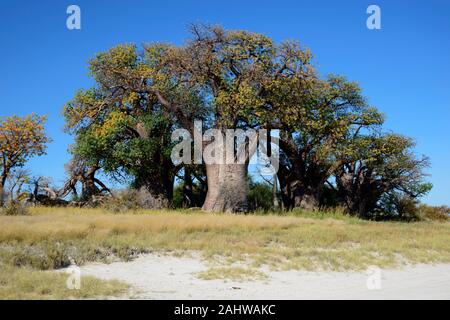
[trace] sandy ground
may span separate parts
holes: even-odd
[[[132,287],[132,294],[127,298],[148,299],[302,299],[450,299],[450,265],[421,265],[404,267],[400,269],[383,269],[378,273],[375,269],[370,272],[334,272],[274,271],[263,270],[269,277],[265,280],[244,281],[216,280],[201,280],[196,277],[196,273],[207,270],[207,266],[198,258],[177,257],[148,254],[140,257],[130,262],[116,262],[109,264],[102,264],[98,263],[86,265],[81,268],[81,274],[94,276],[103,279],[116,279],[129,283]],[[377,289],[378,283],[381,288]]]

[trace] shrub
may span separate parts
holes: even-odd
[[[204,191],[199,183],[193,182],[192,187],[191,202],[189,206],[191,208],[197,208],[202,206],[204,202],[206,194],[205,189]],[[183,182],[175,185],[173,193],[172,206],[174,208],[185,208],[183,189]]]
[[[11,216],[17,216],[28,215],[28,211],[27,208],[22,202],[18,201],[10,201],[2,208],[0,208],[0,214]]]
[[[250,210],[259,210],[268,211],[273,208],[273,191],[271,187],[267,183],[255,182],[257,183],[250,182],[250,189],[248,195],[248,205]]]
[[[114,193],[113,197],[109,197],[103,202],[102,207],[107,210],[115,213],[119,213],[129,211],[133,211],[139,209],[136,190],[131,189],[127,189],[122,191]]]
[[[397,212],[401,220],[411,221],[415,221],[420,220],[419,210],[418,205],[418,201],[415,199],[405,196],[398,199],[395,205],[396,205]]]
[[[108,211],[116,212],[120,212],[135,211],[141,209],[160,209],[167,208],[169,205],[168,201],[161,198],[156,198],[148,191],[144,187],[138,190],[134,189],[126,189],[119,192],[115,192],[113,196],[102,199],[101,206]]]
[[[419,208],[419,213],[421,218],[425,220],[446,221],[448,221],[450,216],[450,207],[446,206],[438,206],[440,207],[431,206],[424,204],[422,204]]]
[[[389,193],[383,196],[376,210],[369,215],[370,219],[379,221],[386,220],[414,221],[422,220],[421,219],[419,211],[418,200],[402,193],[394,192],[393,193]]]

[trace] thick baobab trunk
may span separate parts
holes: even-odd
[[[309,211],[314,211],[319,209],[320,202],[320,198],[322,194],[322,190],[319,186],[317,189],[309,188],[300,188],[303,190],[295,190],[294,195],[294,207]]]
[[[137,201],[139,206],[143,208],[150,209],[159,209],[168,208],[171,204],[173,196],[173,178],[167,175],[165,175],[157,180],[155,176],[152,176],[153,180],[149,181],[145,180],[145,181],[140,180],[135,186],[137,190]]]
[[[205,201],[202,209],[209,212],[227,212],[231,213],[246,212],[248,211],[247,197],[248,192],[247,169],[247,164],[212,164],[206,165],[207,181],[208,189]]]
[[[172,199],[170,195],[166,192],[162,192],[161,190],[157,190],[150,186],[141,186],[137,191],[137,202],[140,207],[147,209],[163,209],[169,207]]]
[[[323,193],[324,183],[321,177],[317,179],[314,183],[309,183],[307,186],[303,185],[302,180],[295,177],[302,177],[294,172],[287,173],[281,167],[278,173],[278,179],[280,183],[280,189],[283,203],[283,207],[287,210],[298,208],[310,211],[318,210],[320,205],[320,201]]]
[[[365,218],[369,217],[369,213],[374,210],[383,192],[380,188],[368,181],[362,176],[356,177],[350,172],[342,172],[336,176],[337,187],[340,197],[344,200],[346,212],[350,214]]]
[[[306,186],[302,185],[301,181],[295,181],[291,183],[292,196],[293,198],[292,200],[294,208],[298,208],[309,211],[314,211],[319,209],[320,203],[321,198],[323,193],[323,184],[322,179],[319,178],[313,182],[315,183],[310,183]]]
[[[358,196],[352,197],[347,197],[345,200],[346,208],[346,212],[349,214],[358,216],[362,218],[367,218],[371,215],[368,214],[374,210],[377,203],[377,199],[368,194],[367,195],[361,194],[356,195]]]
[[[83,201],[91,201],[93,197],[98,195],[101,193],[100,189],[96,186],[95,181],[95,175],[98,169],[97,165],[92,167],[88,169],[86,173],[83,177],[81,177],[82,186],[82,190],[81,197]]]

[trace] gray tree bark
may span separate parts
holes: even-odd
[[[207,181],[208,189],[206,198],[202,209],[209,212],[217,212],[240,213],[248,211],[247,195],[248,193],[247,168],[247,164],[213,164],[209,165],[206,165]]]

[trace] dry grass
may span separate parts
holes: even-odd
[[[228,267],[214,267],[202,272],[198,273],[197,277],[201,279],[208,280],[220,279],[229,280],[263,280],[267,278],[266,274],[260,271],[251,268],[243,267],[235,267],[232,266]]]
[[[78,299],[93,298],[97,297],[104,298],[121,295],[127,291],[128,285],[115,281],[104,281],[90,277],[82,277],[80,283],[80,289],[68,289],[66,285],[67,275],[58,273],[51,273],[43,271],[38,271],[22,268],[14,268],[10,266],[6,266],[1,269],[0,276],[0,299],[28,300],[35,299]]]
[[[140,253],[154,251],[174,252],[194,250],[200,251],[205,259],[214,264],[243,262],[252,267],[268,266],[273,269],[342,270],[360,270],[370,265],[387,266],[396,266],[403,263],[421,263],[450,262],[450,223],[425,222],[409,223],[364,221],[335,214],[331,218],[325,213],[308,214],[300,213],[287,216],[265,215],[238,215],[210,214],[188,211],[138,211],[133,214],[116,214],[106,213],[100,209],[84,209],[32,208],[30,216],[0,216],[0,258],[6,265],[27,266],[37,269],[51,269],[67,265],[71,257],[79,264],[96,260],[106,260],[113,256],[129,259]],[[207,277],[218,273],[212,270]]]

